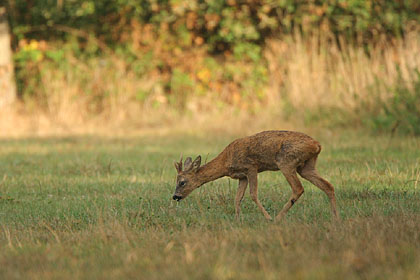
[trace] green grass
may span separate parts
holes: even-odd
[[[0,279],[262,279],[420,279],[420,138],[394,138],[344,133],[339,135],[317,137],[324,146],[318,161],[318,171],[335,186],[339,211],[344,221],[332,224],[327,196],[305,180],[305,193],[280,224],[267,222],[247,194],[242,205],[242,222],[235,221],[233,204],[237,182],[226,178],[207,184],[179,204],[172,200],[176,172],[172,164],[182,152],[185,156],[203,155],[203,160],[214,157],[234,136],[177,134],[162,136],[147,136],[118,139],[90,137],[0,140]],[[290,196],[290,189],[280,172],[267,172],[259,175],[259,198],[271,215],[275,216]]]

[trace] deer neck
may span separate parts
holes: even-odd
[[[206,183],[217,179],[223,177],[227,175],[227,170],[224,164],[223,158],[220,155],[208,163],[199,168],[197,172],[197,175],[200,181],[200,185],[202,185]]]

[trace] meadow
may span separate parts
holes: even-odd
[[[233,203],[237,186],[237,181],[224,178],[203,186],[178,204],[171,199],[175,186],[176,173],[173,163],[183,152],[184,156],[202,155],[203,161],[211,159],[240,134],[176,132],[120,137],[86,136],[0,139],[0,279],[339,279],[420,279],[420,139],[408,136],[370,135],[360,132],[340,132],[321,131],[314,134],[324,147],[318,161],[318,171],[335,186],[338,206],[342,221],[335,224],[331,218],[328,200],[320,190],[302,179],[306,191],[281,223],[267,222],[246,193],[242,206],[241,221],[235,220]],[[290,196],[290,188],[280,172],[266,172],[259,175],[259,197],[268,212],[274,216]]]

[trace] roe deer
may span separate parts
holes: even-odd
[[[292,189],[292,196],[275,219],[280,221],[304,192],[303,186],[298,178],[297,173],[325,192],[329,199],[333,216],[338,220],[334,189],[332,185],[318,174],[315,168],[317,157],[321,150],[321,144],[307,135],[299,132],[287,131],[265,131],[248,137],[237,139],[227,146],[218,156],[208,163],[201,167],[201,155],[193,161],[189,156],[185,161],[183,170],[182,165],[182,156],[180,162],[174,162],[177,173],[176,188],[173,199],[178,201],[188,196],[192,191],[206,183],[225,176],[240,180],[235,202],[236,219],[240,214],[240,205],[246,189],[249,183],[251,197],[268,220],[272,219],[258,199],[258,189],[257,176],[259,172],[281,170]]]

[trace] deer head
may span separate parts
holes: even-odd
[[[182,156],[180,162],[175,162],[174,164],[178,174],[176,182],[176,189],[174,194],[173,199],[178,201],[188,196],[192,191],[201,186],[198,176],[196,174],[201,164],[201,156],[198,156],[193,162],[190,156],[185,160],[184,165],[184,170],[182,164]]]

